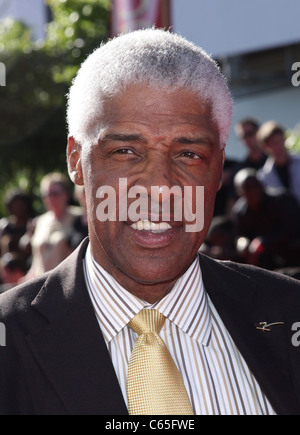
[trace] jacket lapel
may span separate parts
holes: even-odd
[[[118,414],[126,414],[127,411],[108,351],[102,335],[85,286],[82,263],[82,259],[87,243],[84,243],[79,252],[74,254],[50,275],[32,305],[45,318],[44,327],[30,334],[27,339],[30,347],[43,371],[50,381],[68,413],[73,414],[103,414],[107,415]]]
[[[300,405],[295,393],[290,374],[290,363],[287,348],[290,344],[289,327],[286,316],[281,306],[271,306],[261,299],[260,294],[263,294],[263,281],[257,281],[245,271],[242,272],[234,269],[225,263],[220,263],[202,255],[200,261],[205,288],[236,345],[275,411],[279,414],[298,414]],[[275,325],[270,332],[257,329],[260,322],[284,322],[284,325]]]

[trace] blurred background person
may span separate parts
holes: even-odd
[[[262,149],[259,143],[256,135],[259,128],[259,124],[258,121],[252,118],[244,118],[238,122],[235,126],[235,132],[237,136],[245,148],[246,154],[245,158],[238,163],[236,172],[241,169],[246,168],[253,168],[257,170],[261,168],[264,164],[267,158],[267,156]]]
[[[294,196],[300,205],[300,155],[290,154],[285,145],[285,128],[275,121],[268,121],[261,126],[257,133],[257,137],[263,150],[268,154],[268,158],[264,166],[258,173],[258,177],[266,187],[275,189],[284,190],[288,192]]]
[[[19,252],[21,249],[19,244],[20,240],[27,230],[27,226],[30,220],[33,218],[34,214],[31,198],[26,193],[19,189],[12,189],[6,194],[5,203],[7,210],[7,216],[0,220],[0,254],[3,255],[8,252]]]
[[[27,271],[27,264],[25,260],[23,255],[17,252],[8,252],[1,257],[0,264],[0,293],[10,289],[17,285],[24,277]]]
[[[225,162],[223,174],[223,184],[216,197],[215,216],[224,215],[230,215],[231,210],[234,203],[237,199],[233,181],[236,173],[243,168],[253,168],[257,170],[263,167],[266,161],[267,157],[260,145],[256,136],[259,126],[259,122],[253,118],[248,117],[240,120],[235,126],[235,132],[246,152],[246,156],[241,160],[230,159],[227,157]]]
[[[221,260],[228,260],[241,262],[242,260],[236,248],[237,230],[235,223],[231,217],[227,216],[217,216],[213,218],[211,225],[204,243],[200,248],[199,251],[213,258]]]
[[[73,251],[68,242],[69,231],[73,226],[75,218],[81,213],[81,209],[70,205],[71,194],[69,180],[64,174],[54,172],[49,174],[45,175],[41,182],[40,189],[42,199],[47,210],[45,213],[37,217],[35,221],[32,235],[29,234],[28,240],[32,249],[32,262],[31,267],[25,278],[28,279],[39,275],[54,268]]]
[[[85,192],[84,186],[75,185],[74,199],[78,202],[82,209],[82,213],[75,217],[73,224],[69,229],[67,239],[71,249],[73,250],[77,248],[83,239],[88,236],[88,227],[87,212]]]
[[[222,185],[216,195],[215,205],[214,210],[214,217],[229,215],[233,204],[235,200],[233,184],[233,177],[236,172],[236,168],[238,164],[238,161],[234,159],[226,157],[223,169],[222,180]]]
[[[300,266],[300,208],[297,202],[293,196],[286,194],[271,194],[266,191],[262,183],[258,180],[255,169],[249,168],[245,168],[238,172],[235,177],[234,181],[237,192],[240,197],[234,205],[232,211],[232,216],[236,223],[238,236],[237,246],[240,253],[244,255],[245,262],[269,269],[273,270],[281,267],[296,266]]]

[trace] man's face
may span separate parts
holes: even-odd
[[[286,152],[285,143],[285,139],[284,135],[280,132],[272,134],[269,138],[266,139],[264,144],[266,152],[274,156],[274,157],[284,155]]]
[[[53,211],[56,216],[59,217],[64,214],[69,200],[69,196],[65,189],[64,189],[60,183],[55,182],[51,182],[47,187],[42,193],[43,200],[45,205],[47,209]]]
[[[257,131],[253,125],[249,123],[245,123],[241,125],[240,130],[240,135],[239,133],[240,138],[244,143],[250,150],[254,150],[259,149],[259,145],[256,138],[256,131]]]
[[[211,119],[210,112],[193,94],[186,90],[167,91],[162,89],[135,85],[130,87],[122,94],[104,102],[104,114],[101,120],[102,127],[99,142],[88,149],[79,149],[71,138],[68,145],[69,165],[77,170],[76,183],[85,185],[91,247],[94,258],[128,290],[140,295],[136,289],[148,288],[150,294],[155,294],[156,289],[170,286],[191,264],[207,233],[213,214],[215,195],[221,184],[224,153],[220,148],[218,129]],[[195,190],[196,186],[204,186],[204,228],[197,232],[187,232],[184,212],[182,221],[174,220],[173,209],[168,224],[155,231],[134,225],[130,217],[125,221],[119,221],[119,201],[119,178],[127,180],[127,191],[134,186],[142,186],[151,199],[151,186],[179,186],[184,193],[184,186],[191,186]],[[102,223],[97,216],[97,208],[102,200],[96,197],[100,186],[112,186],[116,193],[116,221],[108,220]],[[193,210],[196,211],[196,199],[193,193]],[[128,198],[128,208],[136,199]],[[159,197],[154,197],[153,202],[160,203]],[[159,221],[163,220],[161,215]]]

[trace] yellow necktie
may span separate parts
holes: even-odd
[[[165,317],[156,310],[142,310],[129,322],[129,327],[135,331],[139,336],[132,352],[129,363],[128,372],[127,384],[128,406],[129,414],[134,415],[193,415],[192,407],[181,376],[171,356],[162,339],[158,335],[165,321]]]

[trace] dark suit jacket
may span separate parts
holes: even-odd
[[[88,414],[121,415],[127,413],[118,382],[85,285],[82,262],[87,245],[86,241],[66,260],[54,270],[41,277],[0,295],[0,321],[6,326],[6,346],[0,347],[0,414],[73,415]],[[228,262],[219,262],[201,255],[201,265],[205,287],[236,344],[277,413],[282,414],[300,414],[300,348],[292,345],[293,324],[300,321],[300,283],[284,276],[271,274],[264,270]],[[281,321],[286,324],[273,326],[270,332],[258,331],[255,326],[262,321],[269,323]]]

